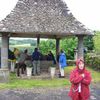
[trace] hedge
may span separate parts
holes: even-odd
[[[67,60],[67,65],[70,66],[75,66],[77,64],[75,62],[77,61],[73,60]]]
[[[100,71],[100,55],[96,55],[95,53],[90,54],[92,53],[88,54],[86,54],[85,57],[85,61],[86,65],[91,67],[92,68]]]

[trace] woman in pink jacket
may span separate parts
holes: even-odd
[[[91,81],[91,77],[90,72],[86,70],[84,63],[85,62],[81,59],[80,59],[76,61],[76,68],[71,72],[70,77],[70,81],[72,85],[71,86],[70,90],[69,95],[72,99],[73,100],[89,100],[90,95],[89,86]]]

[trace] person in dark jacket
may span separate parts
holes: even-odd
[[[32,52],[32,56],[33,68],[33,75],[37,75],[35,74],[40,75],[40,64],[41,54],[38,50],[38,48],[35,48],[33,54]]]
[[[14,52],[9,49],[8,50],[8,59],[9,63],[8,61],[8,67],[11,72],[14,72],[15,70],[16,56],[15,58]]]
[[[55,65],[56,63],[56,62],[55,58],[52,52],[50,50],[47,56],[47,60],[50,61],[54,61],[51,63]]]
[[[14,54],[14,52],[12,52],[9,48],[8,50],[8,59],[15,60],[13,59],[17,59],[16,58]]]

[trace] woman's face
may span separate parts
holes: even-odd
[[[79,65],[79,69],[82,70],[84,69],[84,63],[81,61],[80,60],[78,67]]]

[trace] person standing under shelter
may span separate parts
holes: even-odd
[[[66,60],[66,56],[63,50],[60,51],[59,60],[59,64],[60,74],[61,76],[59,77],[64,78],[65,77],[64,73],[64,69],[67,65]]]
[[[54,78],[56,69],[56,62],[55,57],[52,52],[53,51],[49,51],[47,58],[48,61],[51,61],[50,68],[50,73],[52,80]]]
[[[91,82],[91,76],[89,71],[87,70],[86,69],[84,63],[85,62],[81,59],[78,59],[76,62],[76,68],[71,72],[70,77],[70,81],[72,85],[71,86],[70,91],[68,95],[73,99],[71,100],[89,100],[90,94],[89,86]]]
[[[54,56],[52,52],[50,50],[47,56],[47,60],[50,61],[54,61],[52,62],[53,66],[56,65],[56,61]]]
[[[35,75],[38,74],[36,75],[40,75],[40,64],[41,54],[38,50],[38,48],[35,48],[33,54],[32,52],[32,56],[33,68],[33,73],[31,74]]]
[[[24,52],[20,52],[18,60],[17,69],[17,75],[20,76],[20,68],[21,70],[21,74],[26,74],[26,68],[25,61],[28,55],[28,50],[26,49],[25,48]]]
[[[8,50],[8,58],[9,64],[8,62],[9,70],[12,72],[16,71],[15,70],[16,56],[15,58],[14,52],[9,49]]]

